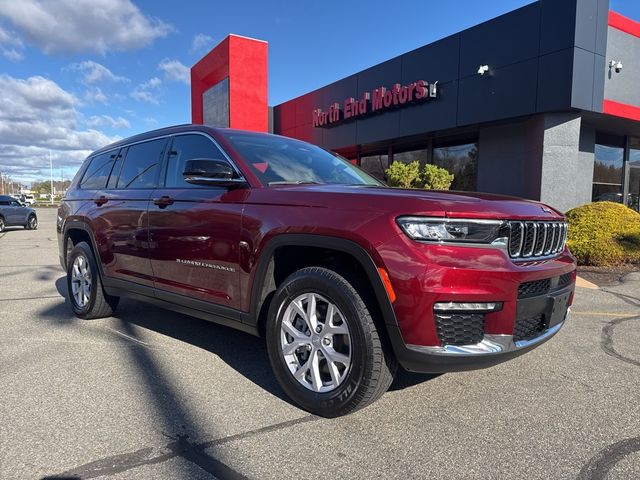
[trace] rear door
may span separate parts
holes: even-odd
[[[184,180],[182,174],[186,160],[195,158],[226,159],[225,155],[209,137],[198,133],[175,135],[166,161],[166,166],[160,188],[154,193],[149,208],[149,249],[156,289],[156,295],[162,298],[170,294],[176,294],[225,306],[237,308],[240,300],[238,260],[241,219],[246,190],[188,184]],[[166,298],[173,301],[180,301],[180,297]]]
[[[164,137],[134,144],[115,152],[108,152],[112,163],[111,173],[105,186],[94,195],[94,206],[92,206],[93,228],[105,274],[110,277],[130,281],[143,286],[154,287],[148,251],[148,224],[147,211],[150,197],[157,185],[161,165],[168,139]]]

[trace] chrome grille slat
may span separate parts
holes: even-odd
[[[508,252],[510,257],[514,259],[522,259],[533,260],[559,254],[563,251],[566,243],[568,230],[567,224],[563,222],[531,221],[522,222],[520,221],[509,221],[509,231]]]

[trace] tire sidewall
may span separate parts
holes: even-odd
[[[0,217],[0,233],[3,232],[4,232],[6,226],[5,221],[3,217]]]
[[[367,368],[367,362],[372,361],[372,352],[371,341],[365,331],[355,304],[361,302],[361,308],[366,308],[351,286],[341,276],[339,282],[332,282],[324,276],[303,271],[294,274],[284,282],[274,297],[269,312],[266,335],[268,352],[274,373],[287,394],[306,409],[327,416],[334,416],[351,401],[358,392]],[[314,392],[301,385],[293,376],[283,358],[281,344],[281,326],[284,313],[293,299],[305,293],[317,293],[336,305],[342,313],[348,326],[351,338],[351,363],[347,376],[340,386],[331,392],[321,393]]]
[[[91,311],[95,303],[97,290],[99,288],[97,267],[90,247],[85,242],[81,242],[72,249],[67,262],[67,282],[68,298],[75,315],[81,318],[85,318]],[[73,296],[71,283],[73,263],[80,254],[84,256],[90,269],[91,275],[91,291],[88,303],[82,308],[77,305]]]
[[[35,214],[31,214],[28,218],[27,223],[27,228],[30,230],[36,230],[38,226],[38,223],[37,218]],[[32,219],[35,222],[32,226]]]

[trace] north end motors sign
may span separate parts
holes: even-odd
[[[437,81],[430,84],[422,79],[406,85],[396,84],[390,89],[380,87],[368,92],[364,92],[359,100],[352,97],[345,99],[343,103],[334,102],[325,110],[317,108],[312,111],[313,120],[313,127],[326,127],[330,125],[398,107],[420,102],[437,97],[438,93]]]

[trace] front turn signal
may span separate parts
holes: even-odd
[[[384,268],[380,267],[377,269],[391,303],[395,302],[396,298],[396,295],[393,289],[389,276],[387,272]]]

